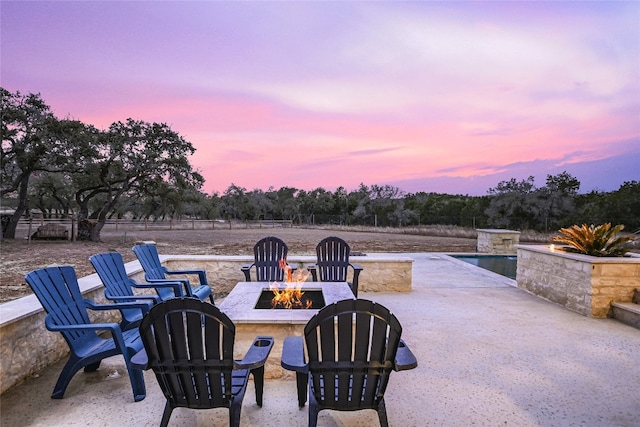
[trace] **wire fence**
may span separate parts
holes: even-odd
[[[108,219],[101,230],[106,232],[149,231],[200,230],[233,229],[290,228],[294,225],[292,220],[259,220],[253,221],[201,220],[191,219],[177,220],[173,219],[165,220],[154,220],[144,219],[138,220]],[[20,219],[17,229],[29,239],[46,238],[55,238],[56,229],[60,239],[75,240],[77,236],[78,222],[74,217],[68,218],[36,218]]]

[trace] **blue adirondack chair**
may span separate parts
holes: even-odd
[[[330,282],[346,282],[349,268],[353,269],[353,279],[348,284],[356,298],[358,297],[358,279],[363,267],[360,264],[350,263],[349,258],[351,250],[347,242],[338,237],[331,236],[321,240],[316,247],[317,259],[316,264],[312,264],[307,267],[311,274],[313,281]]]
[[[215,306],[192,298],[175,298],[155,305],[143,319],[140,330],[145,349],[132,358],[133,365],[144,370],[151,368],[166,399],[165,407],[160,426],[166,426],[174,408],[179,407],[202,409],[225,407],[229,409],[229,426],[239,426],[242,404],[250,373],[254,379],[256,402],[261,408],[263,402],[264,366],[274,343],[273,337],[256,337],[242,360],[234,360],[235,326],[231,320]]]
[[[90,257],[89,259],[105,287],[105,297],[117,303],[122,302],[147,301],[150,307],[155,303],[163,300],[162,295],[135,295],[132,288],[143,289],[150,289],[167,288],[169,292],[163,292],[164,296],[170,298],[183,295],[181,289],[182,285],[180,282],[160,283],[140,283],[128,277],[125,267],[123,259],[121,254],[117,252],[110,252],[108,253],[96,254]],[[122,325],[129,329],[129,325],[137,327],[143,317],[143,313],[137,309],[127,309],[121,309],[123,320]]]
[[[133,368],[130,361],[131,357],[144,347],[137,329],[123,331],[118,323],[91,323],[87,310],[118,310],[124,307],[148,310],[148,304],[131,302],[116,304],[94,304],[90,299],[83,299],[73,266],[59,266],[32,271],[26,275],[25,279],[46,311],[45,325],[48,330],[61,333],[69,346],[70,356],[58,379],[51,396],[54,399],[61,399],[69,383],[76,372],[82,368],[88,373],[98,369],[102,359],[121,354],[123,355],[131,383],[135,402],[144,399],[146,394],[144,379],[141,371]],[[112,337],[104,339],[97,335],[96,331],[109,331]]]
[[[310,319],[304,329],[303,337],[287,337],[284,342],[281,363],[282,367],[296,372],[299,407],[304,406],[309,392],[309,427],[316,426],[319,411],[327,409],[342,411],[353,411],[365,409],[376,409],[381,427],[388,426],[384,396],[391,372],[417,368],[417,360],[407,345],[401,340],[402,328],[397,318],[384,306],[365,299],[346,299],[326,306]]]
[[[253,249],[254,255],[254,262],[251,264],[246,264],[240,267],[247,282],[251,281],[250,270],[255,267],[256,280],[260,282],[269,281],[285,281],[285,272],[280,265],[281,260],[286,260],[288,252],[288,247],[284,241],[279,238],[272,236],[268,236],[261,239],[255,244]],[[289,266],[292,270],[296,270],[296,266]]]
[[[184,291],[181,296],[194,297],[203,300],[208,297],[213,305],[214,303],[214,297],[206,277],[206,272],[203,270],[169,270],[161,264],[155,244],[141,244],[133,247],[132,249],[143,268],[145,272],[145,279],[150,283],[161,283],[178,282],[182,283]],[[174,274],[178,275],[193,274],[198,275],[200,284],[195,286],[191,286],[189,280],[184,278],[169,279],[165,276]],[[170,290],[158,288],[157,292],[163,300],[167,300]]]

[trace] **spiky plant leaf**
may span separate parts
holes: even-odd
[[[626,244],[636,238],[632,235],[626,236],[617,236],[624,229],[624,225],[620,224],[612,228],[611,223],[607,223],[596,226],[583,224],[580,226],[576,225],[566,228],[560,228],[561,236],[554,237],[553,241],[564,244],[569,246],[568,250],[586,255],[606,257],[607,256],[623,256],[626,252]]]

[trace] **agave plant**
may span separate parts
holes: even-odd
[[[581,226],[575,225],[568,228],[560,228],[561,236],[554,237],[552,241],[565,244],[569,246],[567,250],[593,256],[608,257],[624,256],[627,250],[626,247],[627,243],[634,240],[635,236],[631,235],[623,236],[617,236],[624,229],[624,225],[620,224],[612,228],[611,223],[607,223],[598,226],[582,224]]]

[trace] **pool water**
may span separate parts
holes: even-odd
[[[450,255],[452,257],[479,267],[486,269],[514,280],[516,279],[517,258],[516,256],[502,255]]]

